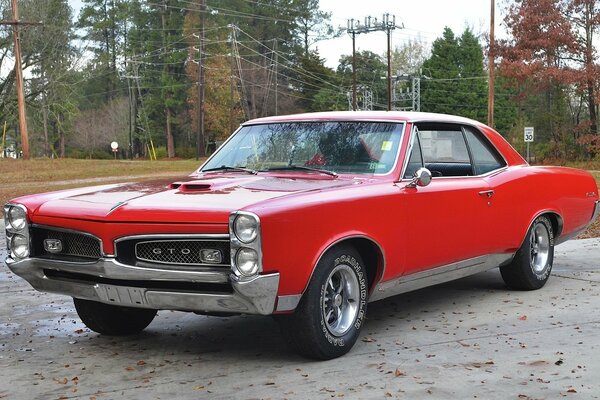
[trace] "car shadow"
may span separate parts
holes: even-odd
[[[80,346],[89,346],[117,350],[121,352],[130,350],[159,349],[163,354],[177,356],[188,354],[205,359],[238,360],[247,358],[255,360],[259,358],[271,362],[299,361],[303,359],[291,352],[288,348],[276,321],[268,316],[243,315],[223,317],[207,316],[170,311],[161,311],[152,324],[143,332],[137,335],[119,338],[103,336],[90,332],[90,341],[80,342]],[[408,322],[415,319],[425,319],[435,312],[450,312],[464,308],[474,300],[487,296],[490,292],[507,291],[498,271],[490,271],[447,283],[396,296],[369,304],[368,317],[362,329],[361,337],[368,336],[376,337],[389,331],[390,326],[396,326],[400,329]]]

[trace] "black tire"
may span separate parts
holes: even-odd
[[[74,298],[74,303],[77,313],[84,324],[90,329],[100,334],[112,336],[123,336],[138,333],[145,329],[152,321],[157,314],[157,310],[127,307],[105,304],[93,301]]]
[[[321,259],[317,265],[307,288],[298,306],[293,314],[280,316],[277,319],[281,326],[283,335],[290,347],[299,354],[309,358],[321,360],[332,359],[343,355],[349,351],[359,337],[360,329],[366,317],[368,290],[367,273],[360,255],[352,246],[340,245],[328,251]]]
[[[543,287],[549,278],[552,268],[554,252],[554,238],[552,225],[550,220],[544,216],[540,216],[533,222],[521,247],[510,264],[500,267],[501,274],[504,281],[509,287],[518,290],[535,290]]]

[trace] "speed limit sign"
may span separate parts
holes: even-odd
[[[525,127],[524,130],[524,142],[533,142],[534,140],[534,127]]]

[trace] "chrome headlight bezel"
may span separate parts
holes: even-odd
[[[21,260],[29,257],[31,251],[31,247],[29,231],[29,222],[27,214],[27,210],[25,206],[18,204],[9,204],[4,205],[4,216],[6,236],[7,248],[9,251],[9,258],[16,260]],[[15,247],[12,242],[18,240],[22,243],[18,246],[26,246],[24,250],[19,252],[19,254],[15,253]]]
[[[258,227],[259,223],[257,217],[243,213],[239,213],[235,218],[233,224],[233,232],[238,240],[245,244],[252,243],[256,239],[258,232]]]
[[[6,204],[4,207],[4,212],[5,226],[6,230],[12,233],[22,232],[22,231],[26,230],[28,226],[27,209],[23,206],[19,204]],[[14,213],[19,213],[19,217],[15,218]],[[20,218],[21,222],[15,222],[15,220],[19,220]]]
[[[262,259],[261,226],[259,217],[254,213],[242,211],[238,211],[230,214],[229,221],[229,226],[231,250],[231,263],[232,271],[238,278],[245,279],[253,278],[262,272]],[[250,229],[252,232],[241,233],[240,230],[246,230]],[[253,253],[254,257],[250,257]]]

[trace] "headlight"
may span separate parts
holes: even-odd
[[[242,214],[236,217],[233,228],[234,233],[239,240],[244,243],[250,243],[256,239],[258,232],[258,221],[250,215]]]
[[[237,252],[236,259],[236,264],[238,269],[243,275],[250,276],[256,274],[258,271],[258,255],[256,251],[252,249],[248,248],[242,248]]]
[[[10,206],[8,210],[7,220],[9,225],[8,226],[11,230],[16,231],[21,231],[26,227],[27,221],[26,211],[22,207],[16,206]]]
[[[231,247],[230,251],[232,272],[240,279],[251,279],[263,271],[262,258],[262,248],[261,225],[259,217],[254,213],[243,211],[237,211],[230,214],[229,219],[229,223],[230,241]]]
[[[18,258],[25,258],[29,256],[29,239],[25,236],[18,234],[14,234],[11,238],[10,244],[11,250],[14,256]]]

